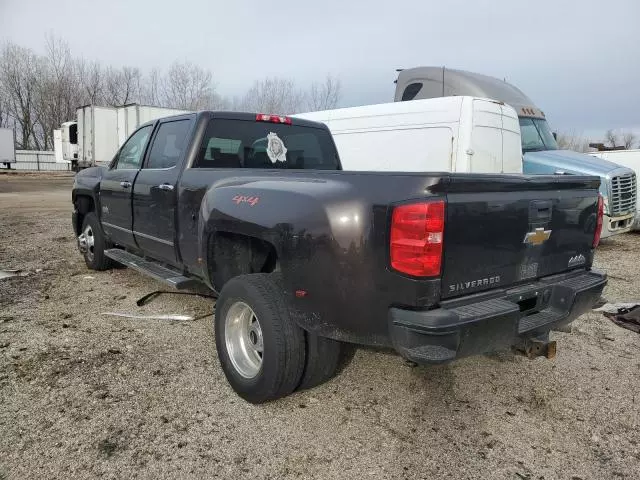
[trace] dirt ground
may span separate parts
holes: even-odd
[[[556,360],[530,360],[507,353],[465,359],[445,367],[411,367],[389,352],[361,349],[340,376],[321,387],[261,406],[246,404],[228,387],[218,363],[212,331],[213,301],[194,297],[164,296],[139,309],[134,302],[140,297],[163,286],[128,269],[89,272],[76,248],[70,221],[72,176],[0,174],[0,269],[20,269],[27,275],[0,280],[0,479],[51,478],[328,478],[583,479],[640,478],[640,335],[618,327],[599,314],[589,313],[574,322],[571,333],[555,333],[559,351]],[[597,251],[596,266],[608,272],[610,280],[604,296],[611,301],[640,300],[640,235],[628,234],[607,241]],[[187,322],[128,319],[102,315],[106,312],[175,313],[207,317]]]

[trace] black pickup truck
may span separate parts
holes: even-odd
[[[422,364],[447,362],[465,356],[514,347],[530,356],[554,354],[555,344],[549,340],[549,330],[564,326],[589,309],[600,296],[607,278],[590,268],[602,225],[602,204],[597,177],[492,175],[487,174],[344,172],[327,126],[300,119],[264,114],[201,112],[157,120],[141,126],[123,145],[108,167],[93,167],[77,174],[73,190],[73,226],[89,269],[106,270],[114,261],[137,269],[179,289],[209,288],[217,297],[214,327],[218,356],[227,378],[237,394],[256,404],[316,385],[334,376],[348,343],[392,347],[407,359]]]

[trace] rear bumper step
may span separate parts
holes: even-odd
[[[123,265],[134,269],[179,290],[196,288],[202,285],[199,281],[185,276],[180,272],[171,269],[152,260],[148,260],[124,250],[114,248],[105,251],[106,256]]]
[[[461,357],[507,349],[519,346],[530,341],[548,343],[549,330],[567,325],[580,315],[588,311],[600,297],[607,282],[606,275],[593,271],[579,271],[549,277],[509,290],[503,290],[492,294],[491,298],[477,295],[443,302],[439,308],[427,311],[417,311],[394,308],[389,309],[389,330],[394,347],[405,358],[423,364],[447,362]]]

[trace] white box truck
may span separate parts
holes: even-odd
[[[121,146],[128,137],[136,130],[138,126],[147,122],[168,116],[177,115],[184,113],[190,113],[189,111],[135,104],[130,104],[117,108],[117,119],[118,145]]]
[[[115,107],[103,107],[92,105],[87,105],[77,109],[76,113],[77,123],[77,134],[78,152],[77,165],[72,165],[77,168],[84,168],[93,166],[99,163],[105,163],[110,161],[117,150],[119,145],[117,133],[117,112]]]
[[[107,107],[92,105],[83,106],[78,108],[76,114],[77,121],[66,122],[61,125],[62,137],[62,158],[71,162],[74,171],[96,165],[109,163],[119,148],[129,136],[140,125],[149,121],[164,117],[189,112],[181,110],[134,104],[118,107]]]
[[[13,129],[5,128],[0,128],[0,164],[4,165],[5,168],[10,169],[12,164],[16,162],[15,147],[15,133]]]
[[[498,101],[468,96],[457,96],[347,108],[299,114],[292,116],[325,123],[329,127],[337,147],[344,170],[367,171],[396,171],[419,172],[430,171],[492,173],[522,173],[522,155],[519,123],[517,113],[513,108]]]

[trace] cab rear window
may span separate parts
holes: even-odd
[[[240,120],[212,119],[207,127],[194,167],[199,168],[250,168],[273,169],[310,169],[333,170],[339,169],[338,155],[329,132],[325,129],[304,126]]]

